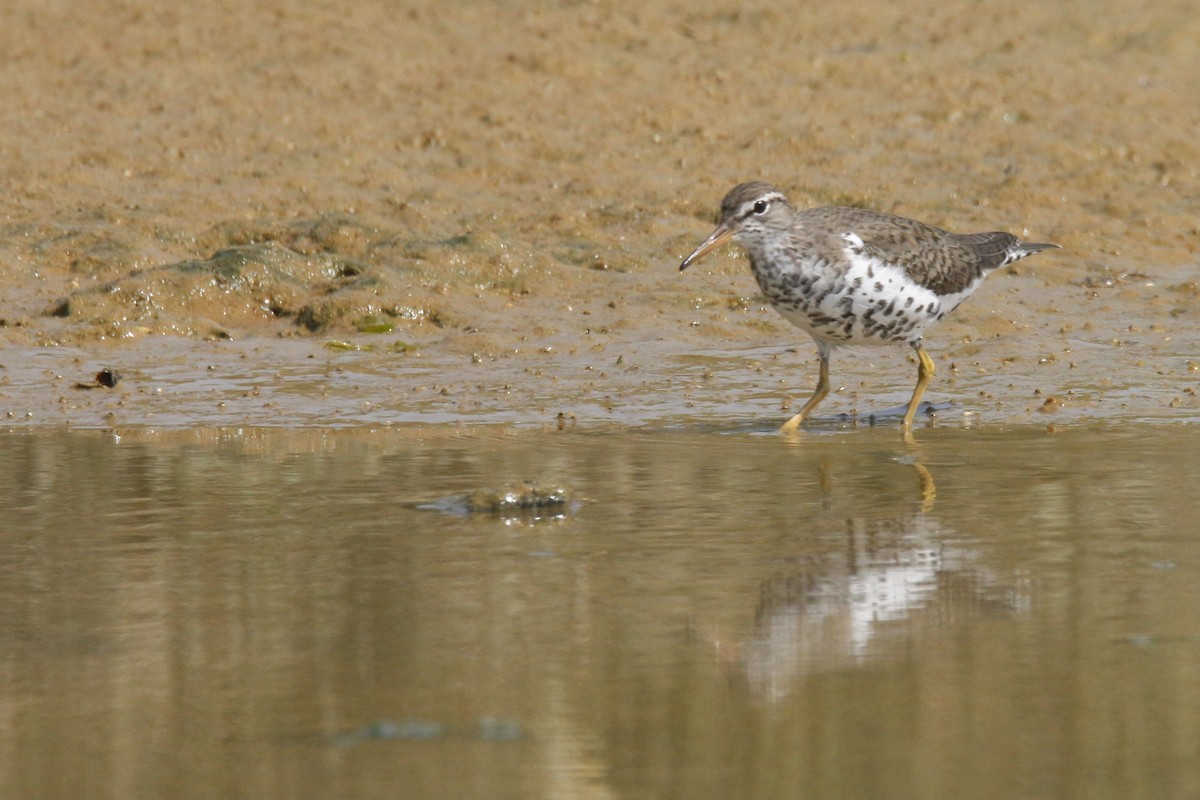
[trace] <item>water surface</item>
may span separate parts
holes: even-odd
[[[1200,793],[1200,558],[1195,539],[1200,435],[1193,425],[927,430],[905,447],[892,428],[778,437],[763,430],[662,428],[607,433],[481,429],[94,431],[34,430],[0,436],[0,570],[0,789],[5,797],[682,797],[1190,797]],[[577,501],[570,506],[512,515],[448,513],[421,508],[421,502],[527,480],[569,487]]]

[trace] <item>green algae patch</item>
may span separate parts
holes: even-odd
[[[324,347],[330,350],[356,352],[378,352],[402,354],[416,351],[415,345],[400,340],[384,345],[372,343],[364,344],[342,339],[333,339],[325,342]]]
[[[355,320],[354,325],[357,330],[361,333],[379,334],[386,333],[390,333],[394,330],[395,324],[391,321],[379,316],[369,315]]]

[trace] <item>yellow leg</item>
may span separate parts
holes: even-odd
[[[921,510],[924,514],[932,511],[936,498],[936,486],[931,472],[922,464],[918,462],[913,464],[918,473],[921,484],[921,495],[922,497]]]
[[[904,430],[910,430],[916,412],[926,387],[934,375],[935,367],[933,362],[925,350],[920,342],[914,345],[918,358],[918,379],[901,425]]]
[[[789,419],[779,430],[783,433],[793,433],[808,415],[829,393],[829,379],[828,374],[829,358],[827,353],[819,353],[819,376],[817,385],[813,395],[796,415]]]

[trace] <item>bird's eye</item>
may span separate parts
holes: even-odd
[[[753,206],[754,213],[760,215],[765,214],[769,206],[768,202],[765,200],[757,200]]]

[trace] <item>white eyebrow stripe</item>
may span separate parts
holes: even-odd
[[[745,219],[754,214],[754,208],[755,204],[761,201],[766,201],[769,203],[779,201],[786,201],[785,197],[782,193],[774,192],[757,197],[750,201],[747,201],[743,206],[743,211],[738,219]]]

